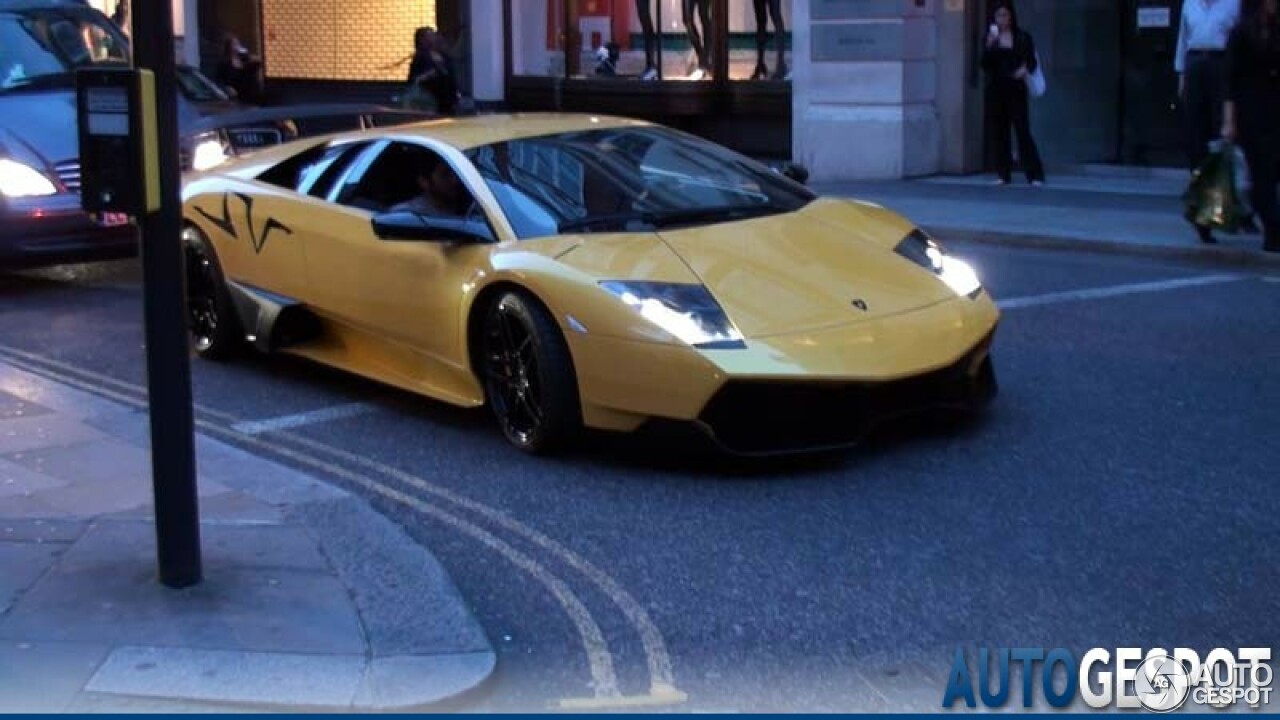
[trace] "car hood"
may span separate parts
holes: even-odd
[[[75,93],[71,91],[52,91],[11,93],[0,97],[0,134],[6,145],[15,140],[23,145],[26,152],[34,152],[42,162],[52,164],[78,158],[78,134]],[[16,154],[21,151],[12,148],[5,148]]]
[[[26,162],[36,161],[51,165],[77,159],[79,155],[76,97],[74,90],[57,89],[29,92],[16,92],[0,96],[0,140],[8,151],[15,155],[26,156]],[[236,103],[210,103],[197,106],[179,96],[177,104],[178,123],[181,131],[187,131],[196,126],[203,116],[244,110],[244,106]]]
[[[847,201],[819,199],[801,211],[751,220],[660,233],[662,238],[712,293],[746,338],[762,338],[878,319],[918,309],[954,298],[954,293],[935,276],[890,250],[911,228],[895,216],[887,219],[851,210]]]
[[[568,236],[539,244],[541,252],[598,280],[625,280],[705,284],[745,338],[762,338],[881,319],[955,298],[954,293],[935,276],[891,251],[913,226],[895,214],[837,199],[819,199],[797,212],[763,218],[647,234],[607,234]]]

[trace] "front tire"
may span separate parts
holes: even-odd
[[[188,330],[193,349],[199,357],[215,361],[229,359],[238,353],[242,346],[243,334],[219,264],[211,243],[198,229],[189,226],[183,229],[182,240],[184,249]]]
[[[549,454],[570,444],[581,431],[581,416],[576,375],[566,342],[550,314],[527,295],[519,292],[505,292],[487,307],[481,327],[481,368],[487,400],[505,436],[518,449],[534,455]]]

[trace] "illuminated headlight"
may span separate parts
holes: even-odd
[[[698,284],[618,281],[603,281],[601,286],[638,312],[646,319],[689,345],[703,349],[745,349],[743,337],[705,286]]]
[[[213,134],[206,134],[196,138],[192,152],[192,169],[196,171],[205,171],[217,166],[226,161],[230,156],[224,143],[220,138]]]
[[[935,274],[959,296],[976,297],[983,287],[976,272],[968,263],[947,254],[943,248],[936,241],[921,230],[915,229],[894,248],[896,253]]]
[[[57,189],[51,180],[39,171],[29,166],[7,158],[0,158],[0,194],[10,197],[48,196],[56,193]]]

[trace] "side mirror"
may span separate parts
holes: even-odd
[[[491,230],[487,224],[480,220],[459,218],[445,218],[429,216],[411,212],[391,212],[377,215],[372,220],[373,231],[381,239],[395,241],[413,241],[451,243],[465,243],[492,242],[494,238]]]
[[[791,162],[786,162],[777,169],[779,173],[800,184],[806,184],[809,177],[809,171],[802,165]]]

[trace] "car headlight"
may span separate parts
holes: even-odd
[[[938,242],[919,229],[915,229],[894,248],[896,253],[938,276],[945,283],[958,295],[974,298],[982,289],[982,284],[975,270],[967,263],[946,253]]]
[[[6,158],[0,158],[0,194],[10,197],[46,196],[56,194],[57,188],[51,180],[39,171],[25,164]]]
[[[687,344],[702,349],[740,349],[745,347],[744,338],[705,286],[700,284],[618,281],[604,281],[599,284],[625,303],[638,311],[643,317]]]
[[[217,134],[209,133],[197,137],[194,142],[192,153],[192,169],[196,171],[205,171],[217,166],[230,158],[226,145]]]

